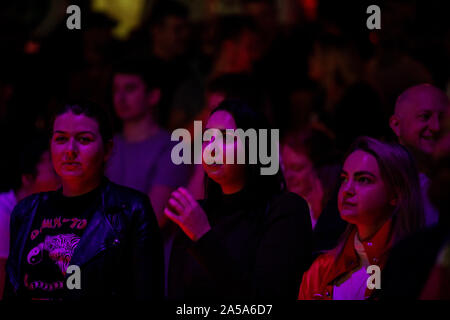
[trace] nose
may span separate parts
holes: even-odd
[[[341,186],[341,190],[344,196],[346,197],[350,197],[354,195],[355,194],[354,185],[353,181],[351,180],[350,180],[346,182],[344,181]]]
[[[75,160],[77,156],[78,152],[78,146],[75,140],[75,139],[72,138],[66,146],[65,155],[66,153],[66,159],[69,160]]]
[[[117,89],[115,93],[115,98],[114,96],[116,103],[120,103],[123,104],[125,100],[125,95],[123,91],[124,90],[121,90]]]

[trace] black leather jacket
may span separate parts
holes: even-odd
[[[79,266],[81,271],[81,289],[68,290],[66,285],[64,297],[68,299],[95,298],[158,299],[163,299],[163,254],[161,237],[153,209],[147,196],[135,190],[114,184],[105,178],[100,186],[101,190],[102,203],[93,215],[72,257],[70,264]],[[6,267],[7,277],[5,287],[4,298],[21,297],[24,289],[22,261],[24,247],[39,205],[47,201],[52,201],[52,196],[56,192],[45,192],[30,196],[21,201],[15,208],[11,216],[11,230],[10,253]]]

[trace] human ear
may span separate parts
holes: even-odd
[[[28,188],[32,186],[34,181],[33,175],[31,174],[22,174],[21,178],[22,186],[23,187]]]
[[[161,90],[158,88],[154,89],[152,89],[148,94],[148,101],[149,105],[153,107],[154,106],[158,104],[160,100],[161,96]]]
[[[400,120],[398,116],[394,114],[394,115],[391,116],[389,120],[389,124],[391,128],[398,138],[400,135]]]

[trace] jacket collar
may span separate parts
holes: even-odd
[[[367,255],[370,264],[380,266],[381,269],[386,261],[388,252],[391,247],[392,243],[391,230],[392,232],[392,220],[390,217],[383,225],[376,233],[376,234],[369,239],[361,242]],[[339,256],[329,274],[326,283],[329,284],[341,276],[353,270],[359,266],[359,257],[354,247],[354,240],[357,231],[355,227],[347,238],[346,238],[342,254]]]
[[[107,206],[105,197],[110,188],[109,180],[104,178],[100,186],[101,202],[100,208],[94,213],[75,250],[71,259],[70,264],[80,266],[80,267],[86,263],[99,253],[109,247],[108,243],[116,243],[114,239],[117,239],[117,233],[106,216]]]

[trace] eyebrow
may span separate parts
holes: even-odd
[[[77,132],[76,135],[85,134],[90,134],[96,136],[96,134],[94,132],[90,131],[80,131],[82,132]],[[55,130],[53,133],[53,134],[57,133],[62,134],[68,134],[67,132],[59,130]]]
[[[372,173],[368,171],[358,171],[354,173],[354,176],[358,177],[364,175],[368,175],[374,178],[376,178],[376,176]],[[341,175],[343,174],[348,175],[348,173],[344,170],[341,171]]]

